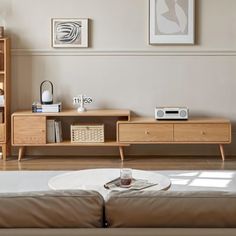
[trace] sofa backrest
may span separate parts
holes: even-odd
[[[157,192],[147,191],[140,192],[130,191],[122,192],[111,192],[105,205],[105,214],[108,226],[109,227],[120,227],[124,228],[139,227],[185,227],[202,228],[206,227],[210,228],[225,227],[236,227],[236,193],[214,192],[175,192],[161,191]]]
[[[0,228],[90,228],[103,227],[104,209],[104,201],[101,195],[94,191],[85,191],[79,190],[77,191],[57,191],[37,192],[6,194],[0,194]]]
[[[108,197],[105,203],[101,195],[94,191],[85,191],[81,190],[75,191],[65,191],[34,192],[15,194],[0,194],[0,228],[99,228],[104,227],[104,222],[106,218],[107,227],[116,228],[170,228],[174,227],[183,228],[236,228],[236,193],[214,192],[187,192],[151,191],[135,191],[111,192]],[[105,207],[105,219],[104,218],[104,205]]]

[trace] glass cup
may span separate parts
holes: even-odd
[[[122,168],[120,171],[120,186],[126,188],[130,187],[132,182],[132,170],[128,168]]]

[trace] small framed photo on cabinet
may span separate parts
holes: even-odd
[[[149,0],[149,43],[152,44],[194,44],[194,22],[195,0]]]
[[[88,19],[72,18],[53,18],[52,21],[52,47],[59,48],[84,48],[88,47]]]

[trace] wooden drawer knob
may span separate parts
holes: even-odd
[[[202,136],[203,135],[206,135],[206,132],[205,131],[201,131]]]
[[[151,133],[147,130],[145,130],[145,134],[147,135]]]

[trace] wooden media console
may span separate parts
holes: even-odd
[[[186,121],[182,120],[178,121],[158,121],[152,118],[134,118],[129,121],[119,121],[117,124],[117,142],[125,144],[215,144],[219,145],[221,156],[223,161],[225,158],[223,144],[227,144],[231,143],[231,125],[230,121],[226,119],[204,118],[196,118],[190,119]]]
[[[12,115],[12,146],[19,146],[19,153],[18,158],[20,161],[24,153],[25,147],[30,146],[41,146],[45,147],[56,146],[69,146],[73,147],[80,146],[119,147],[120,156],[122,161],[124,160],[124,156],[123,147],[135,144],[215,144],[219,146],[222,159],[223,161],[225,157],[223,145],[231,143],[231,125],[230,121],[226,119],[206,118],[192,118],[188,120],[174,121],[158,121],[152,118],[130,118],[130,110],[92,110],[81,113],[71,110],[56,113],[33,113],[30,111],[25,111],[17,112]],[[47,143],[46,135],[47,133],[47,119],[53,118],[51,117],[62,120],[62,124],[64,127],[65,134],[69,130],[72,123],[67,123],[68,119],[88,121],[94,123],[98,122],[100,123],[104,121],[105,124],[105,141],[97,143],[76,143],[72,142],[69,134],[64,136],[62,142],[56,143]],[[105,123],[106,118],[113,118],[109,125]]]

